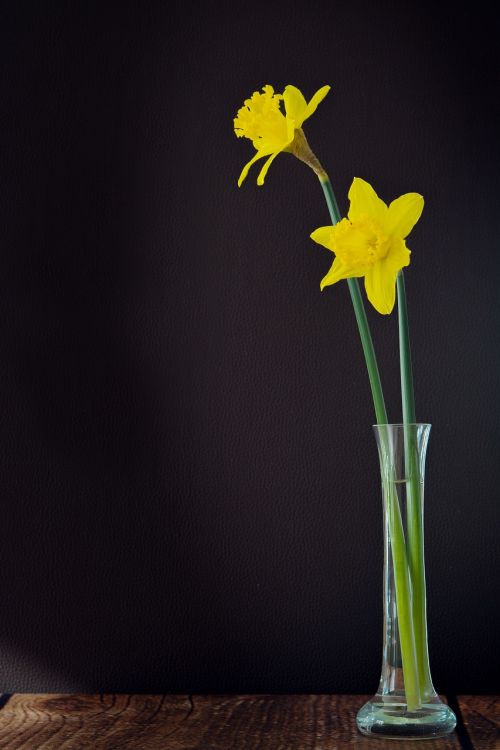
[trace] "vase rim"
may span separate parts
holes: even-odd
[[[384,423],[376,424],[372,425],[373,428],[388,427],[414,427],[412,426],[421,427],[432,427],[432,423],[416,422],[409,423]]]

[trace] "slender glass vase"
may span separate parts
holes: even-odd
[[[384,621],[382,673],[378,690],[374,697],[361,708],[357,716],[357,727],[365,735],[391,738],[414,739],[435,738],[451,732],[456,724],[455,716],[449,707],[440,700],[433,687],[428,658],[424,555],[423,515],[425,459],[430,429],[430,424],[389,424],[374,426],[379,456],[381,473],[384,519],[384,589],[383,593]]]

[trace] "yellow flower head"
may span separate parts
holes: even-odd
[[[334,226],[321,227],[310,234],[313,240],[334,252],[336,257],[328,273],[321,281],[321,289],[342,279],[364,276],[366,295],[379,314],[388,314],[392,312],[395,302],[396,277],[401,269],[410,264],[410,251],[406,246],[405,239],[421,215],[424,204],[423,197],[415,192],[402,195],[387,206],[378,196],[370,184],[359,178],[354,178],[349,193],[350,205],[348,216]]]
[[[311,116],[330,89],[330,86],[324,86],[316,92],[308,104],[299,89],[291,85],[286,86],[283,94],[275,94],[272,86],[264,85],[263,93],[255,92],[246,100],[234,119],[234,129],[237,137],[248,137],[252,142],[258,153],[244,166],[238,181],[238,187],[244,181],[252,164],[265,156],[269,157],[260,171],[257,181],[258,186],[263,185],[265,177],[271,163],[280,152],[291,149],[297,131],[303,135],[301,129],[303,122]],[[285,113],[279,108],[284,101]]]

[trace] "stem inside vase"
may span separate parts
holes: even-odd
[[[384,588],[383,603],[384,621],[382,670],[378,692],[359,712],[357,718],[358,729],[365,734],[392,737],[437,737],[452,731],[456,722],[454,715],[447,705],[440,700],[433,687],[428,661],[425,584],[423,545],[423,509],[425,458],[430,429],[430,424],[405,424],[401,425],[378,425],[374,427],[379,455],[382,486],[384,523]]]

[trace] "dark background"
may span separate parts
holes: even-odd
[[[498,504],[499,498],[498,321],[498,26],[477,2],[452,11],[414,2],[331,2],[285,4],[126,2],[1,3],[1,97],[0,429],[1,433],[0,620],[1,687],[6,691],[374,692],[379,679],[382,629],[382,514],[370,392],[346,284],[318,290],[333,257],[309,239],[311,230],[330,222],[314,173],[287,154],[275,160],[263,188],[256,188],[257,167],[239,191],[236,177],[254,149],[232,133],[232,119],[246,97],[265,84],[299,86],[308,98],[326,82],[334,88],[305,127],[310,143],[331,175],[342,211],[353,175],[368,179],[387,202],[407,191],[421,192],[427,201],[423,216],[411,235],[412,263],[406,275],[419,419],[434,423],[428,455],[426,528],[431,665],[437,690],[455,693],[498,691]],[[391,420],[400,421],[396,314],[384,318],[368,308]]]

